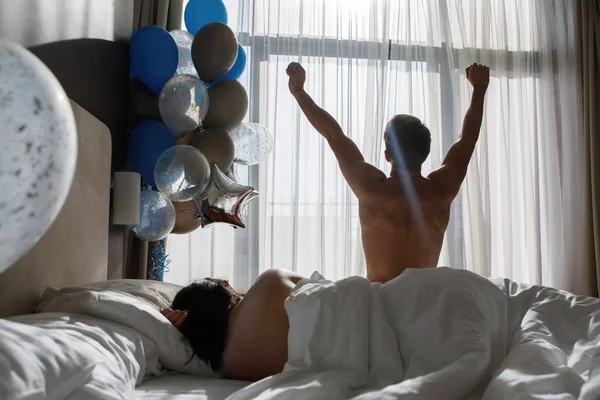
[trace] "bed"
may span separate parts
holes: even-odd
[[[600,400],[600,300],[543,287],[522,285],[506,280],[488,280],[468,272],[448,269],[408,270],[387,285],[371,284],[359,276],[332,283],[317,274],[300,282],[285,304],[290,323],[288,363],[282,373],[255,383],[226,381],[198,359],[176,329],[158,311],[169,304],[180,287],[169,283],[140,280],[106,280],[111,158],[111,135],[107,127],[74,101],[79,139],[78,168],[65,206],[49,231],[21,261],[0,276],[0,398],[95,399],[367,399],[515,399],[538,398]]]
[[[224,399],[249,384],[246,382],[206,378],[202,378],[181,374],[177,374],[173,373],[151,380],[145,382],[135,390],[134,400],[165,400],[169,399],[178,400],[201,400]]]

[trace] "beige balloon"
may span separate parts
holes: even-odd
[[[195,218],[197,214],[197,207],[193,201],[188,201],[186,202],[174,202],[173,204],[175,208],[176,214],[176,220],[175,225],[171,233],[176,234],[187,234],[193,232],[201,226],[201,220]]]
[[[238,48],[237,40],[232,30],[225,24],[219,22],[215,22],[206,25],[199,30],[195,36],[191,49],[191,54],[193,63],[200,78],[205,82],[211,82],[225,75],[234,64],[237,58]]]
[[[192,136],[192,132],[191,132],[177,138],[176,139],[176,145],[189,145]]]
[[[239,125],[243,120],[246,115],[248,108],[248,97],[245,88],[236,80],[227,79],[217,82],[208,88],[208,93],[210,104],[207,114],[203,121],[203,127],[207,129],[211,128],[232,129]]]
[[[216,164],[222,171],[227,171],[232,166],[235,153],[235,146],[229,134],[225,130],[219,129],[209,129],[202,131],[194,131],[189,142],[190,145],[195,147],[203,153],[211,166]]]

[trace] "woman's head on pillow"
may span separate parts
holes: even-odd
[[[172,310],[186,310],[188,314],[184,321],[179,328],[185,338],[190,344],[195,355],[210,366],[215,371],[219,371],[222,366],[222,357],[224,350],[228,324],[229,311],[242,300],[242,296],[233,290],[226,281],[213,279],[205,279],[186,286],[177,293],[172,303]]]

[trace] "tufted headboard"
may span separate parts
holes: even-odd
[[[27,313],[31,313],[38,302],[43,289],[48,286],[58,287],[93,281],[105,280],[107,272],[111,158],[111,134],[106,125],[101,122],[82,107],[71,101],[78,129],[78,154],[77,167],[69,194],[65,203],[55,222],[33,249],[11,268],[0,274],[0,317]]]

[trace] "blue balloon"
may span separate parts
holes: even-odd
[[[238,43],[238,53],[237,58],[234,64],[231,68],[223,77],[217,80],[230,79],[236,80],[239,79],[243,72],[246,66],[246,53],[242,46]]]
[[[149,25],[140,29],[132,36],[130,44],[130,59],[131,65],[139,77],[151,91],[158,94],[162,89],[165,84],[174,74],[177,68],[179,57],[178,49],[174,39],[166,30],[154,25]]]
[[[184,20],[187,31],[194,35],[204,26],[213,22],[219,22],[227,24],[227,10],[222,0],[189,0],[184,13]]]
[[[154,171],[157,161],[164,151],[175,145],[175,138],[167,127],[161,122],[148,120],[142,122],[135,127],[131,133],[129,139],[129,160],[135,170],[141,174],[145,181],[155,187]]]

